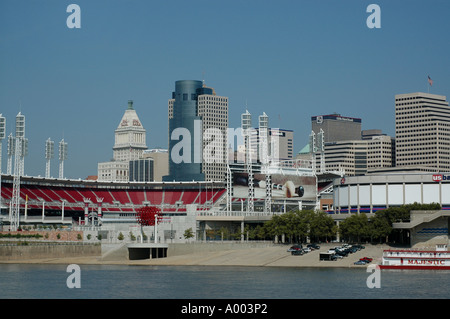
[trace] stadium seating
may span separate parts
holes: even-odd
[[[28,201],[28,208],[33,209],[41,209],[44,201],[45,209],[61,210],[61,202],[66,201],[65,210],[72,211],[83,211],[85,206],[84,199],[89,199],[91,203],[89,207],[96,207],[98,198],[102,198],[102,210],[104,213],[111,212],[132,212],[139,207],[149,204],[161,207],[164,212],[174,212],[179,213],[186,212],[186,205],[191,204],[198,204],[198,210],[203,210],[211,208],[227,191],[222,188],[194,189],[190,188],[182,189],[154,189],[148,188],[136,189],[118,188],[110,189],[90,187],[54,186],[46,186],[21,184],[21,205],[24,206],[26,198]],[[13,187],[11,183],[2,183],[1,195],[4,201],[8,202],[12,199]]]

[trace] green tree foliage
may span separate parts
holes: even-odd
[[[184,233],[184,237],[185,239],[189,239],[194,237],[194,234],[192,228],[188,228],[190,229],[186,229]]]
[[[392,234],[393,230],[392,225],[393,223],[410,221],[410,212],[413,210],[440,210],[441,206],[435,203],[429,204],[424,204],[414,203],[412,204],[404,205],[397,207],[391,207],[387,209],[376,212],[370,219],[364,214],[353,215],[340,223],[338,228],[343,239],[351,241],[372,240],[384,241],[388,242],[388,236]]]
[[[280,236],[285,235],[289,242],[304,242],[307,236],[311,236],[316,240],[320,240],[320,238],[324,238],[326,240],[336,234],[336,227],[332,218],[323,212],[315,212],[311,210],[304,210],[300,211],[290,212],[280,215],[274,215],[271,220],[265,223],[263,227],[265,234],[270,237]]]
[[[379,211],[375,213],[374,218],[373,216],[370,220],[370,236],[372,240],[378,239],[381,242],[384,237],[387,243],[389,234],[392,232],[392,224],[390,223],[385,210],[382,211]]]
[[[310,236],[312,240],[316,241],[320,241],[320,238],[325,238],[326,242],[327,241],[336,235],[337,227],[334,222],[332,218],[326,213],[322,211],[320,211],[313,215],[310,224]]]
[[[346,238],[350,241],[355,241],[360,242],[362,237],[367,237],[370,232],[369,221],[366,214],[355,214],[357,215],[352,215],[339,223],[339,230],[342,237]]]

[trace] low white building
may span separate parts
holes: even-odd
[[[389,174],[373,174],[361,176],[347,176],[334,180],[333,187],[334,213],[358,213],[363,212],[370,213],[393,206],[399,206],[416,202],[424,204],[437,203],[441,205],[443,210],[450,210],[450,173],[391,173]]]

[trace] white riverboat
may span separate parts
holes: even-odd
[[[441,270],[445,269],[450,270],[450,251],[447,250],[447,245],[443,244],[441,245],[436,245],[436,250],[415,250],[411,249],[395,250],[383,250],[382,262],[380,266],[381,269],[437,269]]]

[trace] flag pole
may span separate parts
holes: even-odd
[[[430,86],[432,86],[433,82],[429,75],[428,76],[428,84],[427,89],[428,87],[428,94],[430,91]]]

